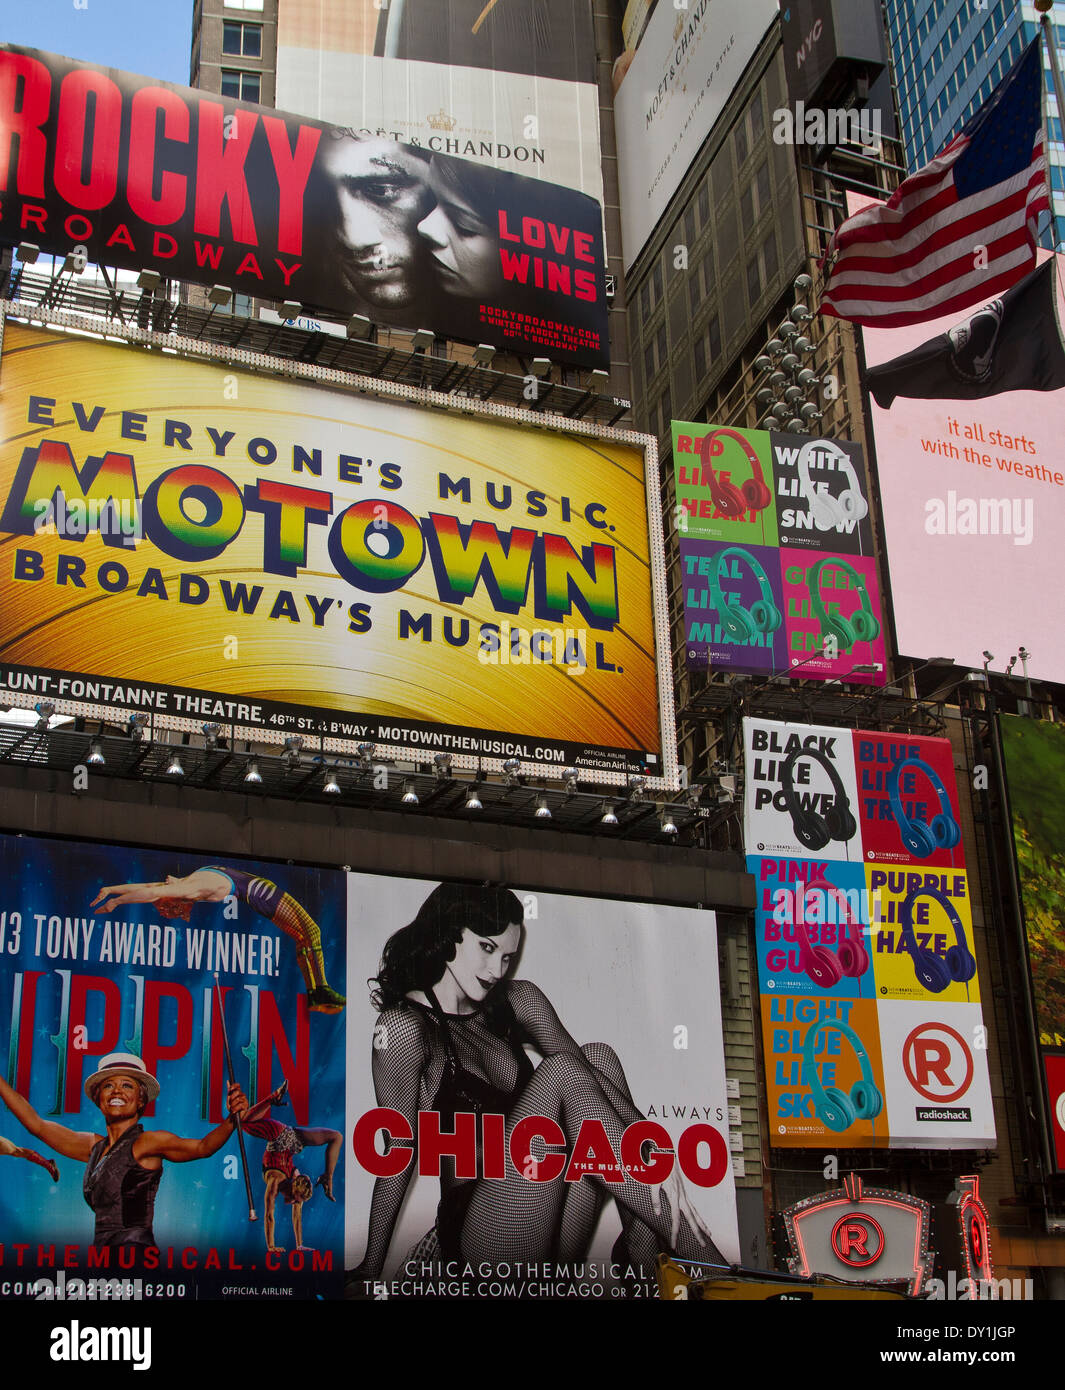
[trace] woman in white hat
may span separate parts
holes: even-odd
[[[239,1086],[230,1084],[227,1097],[230,1116],[201,1140],[184,1138],[164,1130],[147,1131],[139,1124],[144,1108],[161,1093],[159,1084],[140,1057],[125,1052],[106,1055],[98,1068],[85,1082],[85,1093],[103,1115],[107,1135],[78,1131],[42,1118],[33,1107],[0,1076],[0,1099],[29,1132],[60,1154],[87,1164],[83,1192],[96,1218],[93,1246],[155,1246],[152,1224],[155,1196],[161,1176],[163,1161],[185,1162],[210,1156],[226,1143],[248,1103]]]

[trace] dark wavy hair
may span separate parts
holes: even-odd
[[[521,901],[510,889],[443,882],[430,893],[412,922],[395,932],[385,944],[378,976],[372,979],[371,999],[377,1011],[410,1005],[406,996],[413,990],[428,991],[439,982],[448,964],[455,958],[457,946],[467,928],[482,937],[499,937],[512,925],[522,926],[524,913]],[[509,1037],[516,1023],[505,991],[496,988],[487,997],[482,1015],[489,1027],[501,1037]]]

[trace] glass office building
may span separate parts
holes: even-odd
[[[897,82],[902,138],[910,171],[927,164],[977,110],[1039,30],[1039,15],[1034,5],[1010,0],[888,0],[885,11]],[[1065,227],[1065,140],[1054,94],[1048,56],[1044,58],[1051,181],[1059,226]],[[1065,4],[1056,4],[1052,15],[1059,52],[1065,45]]]

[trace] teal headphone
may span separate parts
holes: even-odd
[[[734,642],[747,645],[761,633],[772,633],[781,627],[783,620],[780,610],[777,608],[768,577],[756,558],[742,547],[726,547],[718,554],[709,582],[711,601],[719,616],[721,625]],[[735,556],[745,561],[758,582],[762,597],[754,602],[749,609],[727,603],[720,588],[723,562],[730,556]]]
[[[850,564],[836,556],[827,556],[809,570],[807,579],[811,597],[811,614],[820,623],[822,639],[831,636],[837,639],[842,650],[847,653],[851,651],[856,641],[872,641],[880,632],[880,624],[873,612],[864,579]],[[822,570],[827,567],[834,567],[849,574],[861,597],[861,608],[846,618],[837,613],[829,614],[820,593],[820,578]]]
[[[807,1080],[811,1090],[815,1113],[828,1128],[836,1132],[848,1130],[858,1119],[874,1119],[883,1109],[883,1096],[876,1085],[869,1056],[857,1033],[842,1021],[825,1017],[813,1023],[807,1032],[802,1045]],[[857,1057],[861,1071],[861,1079],[854,1083],[849,1095],[837,1087],[825,1088],[819,1079],[815,1057],[815,1039],[818,1032],[830,1028],[838,1030],[850,1043]]]

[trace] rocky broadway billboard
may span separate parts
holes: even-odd
[[[333,318],[361,314],[376,323],[480,342],[591,368],[608,366],[602,214],[598,201],[576,191],[359,129],[336,126],[34,50],[0,47],[0,241],[34,243],[45,251],[135,270],[149,267],[170,278],[230,288],[262,299],[291,300]]]
[[[597,59],[591,0],[446,0],[303,0],[278,6],[276,97],[280,107],[371,134],[384,134],[433,152],[448,153],[578,190],[602,202]]]
[[[347,1109],[350,1146],[346,1210],[346,1263],[349,1294],[365,1298],[644,1299],[656,1295],[656,1261],[661,1251],[705,1265],[737,1260],[739,1249],[722,1041],[716,927],[713,912],[504,888],[349,874]]]
[[[429,393],[392,389],[397,399],[376,399],[6,322],[0,364],[0,689],[71,701],[403,748],[429,757],[436,752],[617,774],[664,774],[659,694],[669,709],[668,641],[663,639],[663,556],[655,495],[653,443],[629,432],[531,430],[516,409],[462,415],[408,402]]]
[[[196,855],[3,835],[0,850],[5,892],[0,914],[0,1034],[5,1040],[0,1079],[0,1157],[6,1158],[0,1197],[0,1299],[182,1301],[273,1297],[338,1298],[341,1292],[344,1184],[345,889],[343,873],[246,860],[216,862]],[[229,1116],[229,1058],[247,1110],[243,1156]]]

